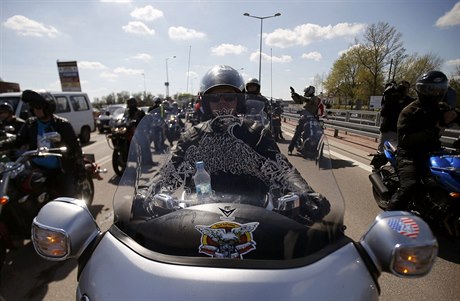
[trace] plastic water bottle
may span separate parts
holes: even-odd
[[[210,176],[206,171],[204,167],[204,163],[203,161],[199,161],[197,162],[196,163],[196,172],[194,176],[194,180],[196,189],[197,197],[200,201],[201,200],[205,199],[210,196],[212,192],[211,185],[211,180]]]

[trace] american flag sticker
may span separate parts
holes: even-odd
[[[388,221],[388,224],[390,228],[399,233],[406,236],[414,239],[418,236],[419,232],[419,227],[417,223],[411,218],[407,217],[404,217],[400,218],[393,218]]]

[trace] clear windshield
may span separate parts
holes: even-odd
[[[131,143],[127,166],[114,198],[115,222],[124,230],[136,223],[135,231],[142,228],[142,222],[153,226],[155,219],[162,220],[155,227],[168,227],[168,223],[182,214],[193,212],[202,212],[206,206],[215,205],[223,214],[218,219],[226,218],[224,210],[245,212],[244,220],[261,223],[262,215],[270,215],[270,223],[280,217],[280,227],[285,227],[287,221],[291,220],[294,228],[322,227],[329,233],[340,231],[343,221],[344,203],[332,171],[329,148],[326,137],[322,135],[321,124],[312,117],[310,127],[316,133],[314,154],[307,159],[296,159],[296,165],[302,164],[299,172],[279,150],[276,144],[263,135],[270,135],[261,103],[248,101],[248,110],[245,116],[221,116],[188,129],[182,136],[176,147],[167,153],[157,154],[154,149],[159,130],[157,125],[158,114],[147,114],[139,124]],[[196,171],[196,161],[203,161],[206,169],[211,178],[211,194],[204,198],[197,196],[193,177]],[[199,220],[181,218],[177,223],[191,223],[193,235],[198,235]],[[202,221],[206,227],[212,227],[212,222]],[[162,229],[149,229],[149,233],[156,232],[160,233]],[[136,236],[131,228],[129,236]],[[248,207],[255,209],[246,212]]]

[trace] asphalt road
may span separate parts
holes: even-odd
[[[30,241],[26,241],[15,250],[11,251],[7,256],[7,261],[1,273],[0,292],[0,300],[74,300],[77,281],[77,262],[73,260],[62,262],[49,262],[42,259],[36,254]],[[375,141],[344,135],[337,138],[329,137],[333,156],[333,168],[335,177],[345,200],[345,223],[347,227],[346,233],[355,240],[359,239],[373,221],[376,215],[381,212],[373,200],[368,176],[369,172],[369,159],[366,155],[375,149]],[[430,274],[424,278],[414,279],[403,279],[384,273],[379,280],[382,292],[380,300],[460,300],[460,291],[457,286],[460,278],[460,244],[447,241],[439,236],[440,252],[434,267]],[[93,133],[90,143],[83,148],[85,152],[95,154],[97,160],[108,172],[102,175],[103,180],[95,182],[96,196],[91,210],[102,230],[106,230],[110,225],[113,218],[112,207],[112,199],[118,180],[111,167],[111,152],[104,135]],[[301,156],[289,156],[290,161],[304,176],[308,176],[308,164]],[[314,188],[319,191],[329,183],[314,183]],[[285,125],[285,138],[290,139],[291,126]],[[278,144],[283,153],[287,155],[287,142]]]

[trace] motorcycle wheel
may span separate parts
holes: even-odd
[[[92,204],[94,196],[94,183],[92,178],[91,175],[86,175],[86,177],[81,181],[80,186],[81,191],[80,192],[80,198],[83,199],[88,207]]]
[[[126,166],[126,164],[123,160],[123,155],[122,157],[121,151],[116,149],[117,150],[114,150],[112,157],[112,166],[116,175],[120,177],[122,176]]]

